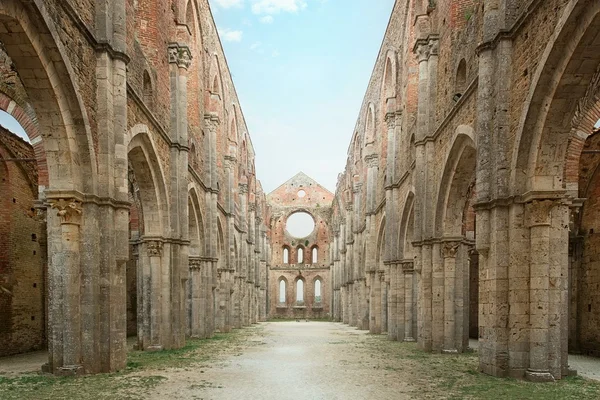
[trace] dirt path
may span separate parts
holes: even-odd
[[[320,399],[408,399],[410,375],[401,371],[380,369],[367,348],[361,345],[367,338],[367,334],[339,324],[316,322],[280,322],[265,324],[260,344],[249,348],[239,355],[232,355],[210,368],[173,373],[165,371],[160,374],[169,378],[153,390],[151,399],[275,399],[279,400]]]

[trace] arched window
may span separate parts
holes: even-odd
[[[152,107],[153,97],[153,93],[152,82],[149,74],[147,70],[145,70],[143,74],[143,100],[147,107]]]
[[[317,279],[315,282],[314,293],[315,299],[315,303],[321,303],[322,297],[321,292],[321,288],[322,284],[320,279]]]
[[[286,303],[286,283],[284,279],[281,279],[279,285],[279,303]]]
[[[304,301],[304,283],[302,279],[298,279],[296,285],[296,301],[298,304],[302,304]]]
[[[302,264],[304,261],[304,248],[300,247],[298,247],[297,252],[297,262],[298,264]]]
[[[454,101],[457,101],[463,96],[466,89],[467,81],[467,67],[465,59],[462,59],[459,63],[457,70],[456,76],[455,87]]]
[[[283,264],[289,264],[289,249],[286,247],[284,247],[283,250]]]
[[[318,261],[318,249],[316,246],[312,248],[312,264],[316,264]]]

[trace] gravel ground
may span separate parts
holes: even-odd
[[[277,322],[264,324],[263,336],[255,339],[259,343],[246,349],[242,354],[232,355],[218,364],[200,371],[192,370],[171,375],[168,370],[160,373],[169,379],[155,389],[151,399],[275,399],[279,400],[320,399],[410,399],[409,393],[415,390],[408,385],[411,379],[410,375],[401,371],[376,370],[366,347],[359,345],[367,338],[366,333],[339,324],[318,322]]]

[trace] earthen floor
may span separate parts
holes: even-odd
[[[192,370],[169,376],[169,380],[155,389],[151,399],[259,399],[263,400],[336,399],[404,399],[413,398],[415,388],[410,386],[410,372],[379,370],[374,364],[373,355],[368,353],[368,348],[360,345],[367,339],[367,333],[341,324],[303,321],[299,322],[277,322],[264,324],[264,330],[259,338],[261,344],[246,349],[242,354],[233,355],[199,375],[198,371]]]

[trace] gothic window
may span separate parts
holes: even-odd
[[[279,283],[279,303],[286,303],[286,283],[284,279],[281,279]]]
[[[322,284],[320,279],[317,279],[315,282],[314,292],[315,300],[314,298],[315,303],[321,303],[322,299],[321,288]]]
[[[284,247],[283,250],[283,264],[289,264],[289,249],[286,247]]]
[[[318,249],[316,246],[312,248],[312,264],[316,264],[318,261]]]
[[[302,264],[304,261],[304,248],[300,247],[298,247],[297,252],[297,262],[298,264]]]
[[[304,301],[304,283],[302,279],[298,279],[296,285],[296,301],[298,304],[302,304]]]

